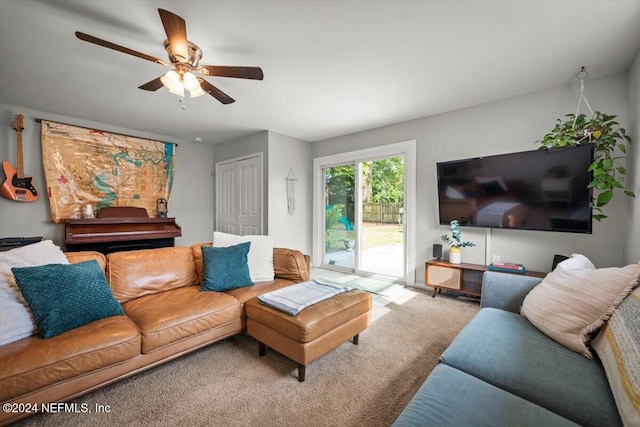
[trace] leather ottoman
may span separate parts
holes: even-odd
[[[335,296],[303,309],[295,317],[259,302],[256,297],[244,303],[247,320],[247,333],[259,342],[259,354],[263,357],[268,346],[298,363],[298,380],[302,383],[305,379],[305,369],[307,365],[351,338],[357,346],[359,334],[370,325],[372,298],[368,293],[358,290],[352,290]]]

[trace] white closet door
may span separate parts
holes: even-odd
[[[238,223],[238,234],[243,235],[257,235],[262,234],[262,182],[261,160],[258,156],[243,160],[237,162],[238,198],[238,213],[237,217]]]
[[[262,156],[257,156],[244,159],[216,164],[216,189],[217,193],[216,214],[216,230],[230,234],[245,235],[255,235],[262,234]]]
[[[219,164],[217,167],[217,202],[216,206],[217,212],[217,231],[232,234],[237,234],[237,227],[238,223],[237,212],[237,196],[236,162],[229,162],[231,163]]]

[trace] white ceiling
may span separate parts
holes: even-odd
[[[581,66],[586,66],[591,78],[626,71],[640,46],[640,0],[472,1],[223,1],[173,0],[153,1],[128,0],[0,0],[0,104],[18,106],[188,140],[200,137],[204,143],[220,143],[267,129],[310,142],[559,86],[574,80]],[[180,109],[179,98],[163,88],[153,93],[136,88],[167,71],[163,66],[79,40],[73,34],[78,30],[165,60],[166,54],[162,44],[166,37],[156,8],[162,7],[186,19],[188,39],[204,50],[202,64],[261,66],[265,75],[264,81],[216,78],[207,79],[237,101],[225,106],[209,96],[186,100],[186,110]]]

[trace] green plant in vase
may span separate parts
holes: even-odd
[[[624,179],[627,171],[624,166],[616,165],[616,161],[626,158],[626,143],[631,143],[631,138],[626,134],[626,130],[620,127],[615,115],[609,115],[595,111],[589,119],[585,114],[566,114],[567,120],[558,119],[553,130],[544,136],[542,140],[538,141],[541,145],[540,149],[569,147],[588,143],[594,145],[594,160],[588,169],[593,175],[588,187],[594,189],[594,210],[599,212],[592,217],[599,221],[607,217],[602,212],[602,208],[611,201],[616,188],[629,197],[635,197],[634,193],[625,186]]]
[[[459,264],[461,261],[461,255],[460,248],[467,247],[472,247],[476,246],[475,243],[467,241],[462,241],[461,235],[461,231],[457,220],[452,220],[450,223],[451,232],[451,236],[445,234],[441,236],[443,242],[450,247],[449,254],[449,263]]]

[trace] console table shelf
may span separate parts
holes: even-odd
[[[425,262],[425,284],[433,288],[432,297],[435,297],[442,289],[449,290],[473,296],[481,296],[482,286],[482,277],[484,272],[489,270],[487,266],[467,263],[454,264],[436,259]],[[532,271],[526,271],[524,275],[543,278],[547,273]]]

